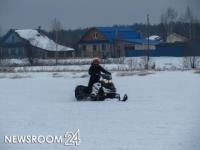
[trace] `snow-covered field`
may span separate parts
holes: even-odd
[[[4,73],[0,74],[0,150],[65,150],[63,149],[78,150],[200,150],[200,90],[200,75],[191,71],[177,71],[171,72],[156,72],[148,75],[140,74],[128,76],[119,76],[121,73],[113,73],[113,79],[118,90],[121,94],[126,92],[129,96],[128,102],[120,102],[113,100],[109,100],[102,102],[77,102],[74,97],[74,89],[76,85],[81,84],[86,85],[88,80],[87,73],[30,73]],[[81,144],[77,147],[66,147],[61,144],[3,144],[5,135],[63,135],[67,131],[75,131],[80,128]]]

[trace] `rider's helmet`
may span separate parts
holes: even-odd
[[[95,58],[93,59],[91,64],[94,66],[98,66],[100,63],[100,59],[99,58]]]

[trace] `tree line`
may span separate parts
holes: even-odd
[[[192,41],[200,41],[200,22],[189,7],[186,8],[184,13],[183,14],[179,14],[176,10],[171,7],[168,7],[166,11],[161,14],[160,19],[160,23],[156,24],[152,24],[150,23],[147,27],[147,23],[136,23],[132,25],[115,25],[113,26],[125,27],[129,27],[133,28],[140,33],[143,37],[147,37],[149,32],[149,35],[157,35],[159,36],[165,41],[168,35],[172,33],[176,33],[181,35]],[[46,31],[42,30],[42,32],[55,41],[56,41],[60,44],[69,46],[74,48],[78,48],[77,47],[78,42],[82,36],[88,29],[89,28],[82,28],[73,30],[69,30],[63,29],[60,21],[55,18],[52,22],[52,26],[50,31]],[[151,14],[150,16],[150,21],[151,19]]]
[[[178,13],[174,8],[170,7],[169,7],[161,14],[160,19],[160,23],[156,24],[151,24],[151,22],[149,24],[149,16],[151,21],[151,16],[152,15],[148,15],[148,21],[145,23],[137,23],[130,25],[115,25],[113,26],[124,27],[129,27],[133,28],[142,35],[142,36],[146,38],[150,35],[157,35],[159,36],[164,40],[162,41],[166,41],[168,35],[175,33],[179,34],[187,38],[186,49],[185,56],[190,56],[184,58],[188,59],[184,61],[188,63],[192,68],[196,68],[197,61],[198,63],[200,58],[196,57],[196,51],[194,47],[200,43],[200,22],[196,16],[193,13],[189,6],[187,6],[183,14],[178,14]],[[43,31],[46,35],[58,43],[64,45],[72,47],[76,49],[78,49],[78,42],[82,36],[88,29],[88,28],[79,29],[71,30],[67,30],[63,29],[60,21],[55,18],[52,22],[52,26],[51,28],[52,30],[48,32],[47,31]],[[150,63],[149,62],[149,58],[146,62],[146,64]],[[148,65],[145,66],[147,66],[148,69]]]
[[[133,28],[138,32],[144,37],[148,37],[148,32],[149,34],[150,35],[157,35],[159,36],[165,41],[168,35],[172,33],[176,33],[181,35],[192,41],[196,41],[200,42],[200,22],[189,7],[186,8],[184,13],[182,14],[178,14],[178,12],[173,8],[172,7],[168,7],[165,12],[162,13],[160,17],[160,23],[156,24],[151,24],[151,14],[150,17],[150,23],[147,27],[147,23],[135,23],[131,25],[115,25],[113,26],[125,27],[129,27]],[[83,28],[71,30],[69,28],[69,30],[62,28],[62,26],[61,21],[56,18],[54,20],[53,18],[51,25],[51,29],[50,31],[46,31],[40,27],[39,27],[41,31],[42,32],[50,38],[59,43],[60,44],[72,47],[76,49],[78,48],[78,42],[82,36],[89,28]],[[0,29],[0,37],[1,35],[1,27]]]

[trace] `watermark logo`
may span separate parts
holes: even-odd
[[[65,146],[79,146],[81,141],[80,136],[80,131],[79,129],[74,132],[66,132],[63,136],[51,135],[46,135],[48,136],[42,135],[18,135],[4,136],[4,143],[9,144],[63,144]]]

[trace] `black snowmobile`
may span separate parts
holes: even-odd
[[[128,98],[127,94],[124,95],[123,99],[120,98],[120,93],[119,95],[116,91],[116,89],[112,81],[112,76],[110,75],[105,74],[101,74],[101,78],[99,82],[95,83],[92,88],[92,92],[90,93],[87,86],[80,85],[76,87],[75,92],[75,96],[78,101],[85,101],[89,100],[94,101],[103,101],[108,98],[113,99],[118,99],[120,101],[126,101]]]

